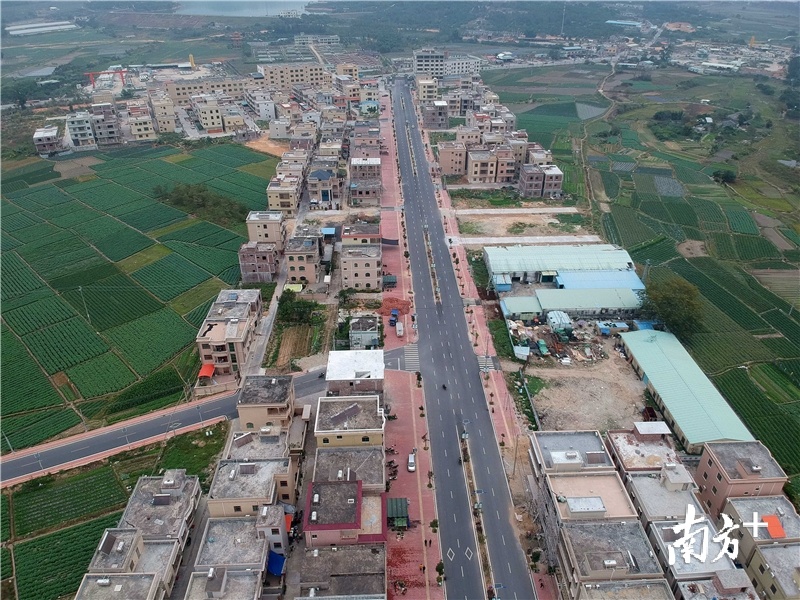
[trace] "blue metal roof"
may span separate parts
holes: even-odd
[[[634,270],[603,270],[601,271],[559,271],[555,281],[558,287],[562,287],[566,289],[624,288],[635,290],[644,290],[645,286]]]

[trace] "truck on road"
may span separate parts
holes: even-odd
[[[396,325],[399,318],[399,310],[397,309],[392,309],[389,321],[389,325],[391,326],[395,326]]]

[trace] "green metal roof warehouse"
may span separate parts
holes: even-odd
[[[753,436],[674,335],[660,331],[643,330],[620,334],[634,368],[647,385],[667,420],[688,452],[699,453],[704,442],[729,440],[740,441],[753,441]]]

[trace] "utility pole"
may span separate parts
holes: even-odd
[[[565,16],[567,4],[565,1],[562,14],[562,20],[560,36],[563,38],[564,36],[564,32]]]

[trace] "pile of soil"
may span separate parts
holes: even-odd
[[[396,309],[402,314],[408,314],[411,307],[411,302],[406,300],[388,297],[389,298],[384,298],[381,308],[377,312],[382,316],[390,316],[392,310]]]

